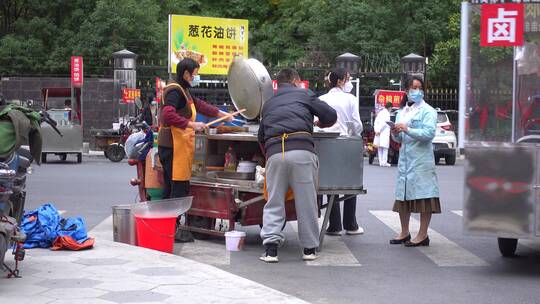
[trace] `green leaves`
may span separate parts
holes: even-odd
[[[165,68],[167,57],[168,14],[174,14],[249,19],[249,55],[258,58],[266,64],[300,61],[319,63],[333,63],[337,55],[346,52],[358,54],[390,53],[402,56],[412,52],[430,57],[429,76],[430,81],[450,84],[457,82],[457,72],[459,48],[459,18],[460,0],[432,0],[428,1],[404,0],[187,0],[180,1],[174,0],[52,0],[48,1],[30,0],[3,0],[0,6],[0,74],[47,73],[68,74],[70,55],[82,55],[85,61],[85,73],[100,75],[110,72],[113,52],[126,48],[139,55],[138,62],[152,62]],[[183,46],[196,51],[196,46],[186,44],[183,38],[184,33],[180,31],[172,34],[177,35],[178,41],[172,48],[177,50]],[[494,54],[489,57],[498,60],[500,54]],[[5,9],[9,3],[10,9]]]

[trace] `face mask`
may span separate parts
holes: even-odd
[[[191,86],[194,87],[198,86],[200,84],[201,78],[200,80],[200,75],[196,75],[191,82]]]
[[[350,93],[352,91],[353,87],[352,83],[349,81],[345,83],[343,87],[343,91],[347,93]]]
[[[424,94],[422,90],[418,89],[410,89],[408,93],[409,101],[417,103],[423,100]]]

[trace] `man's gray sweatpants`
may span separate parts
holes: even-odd
[[[319,246],[318,211],[316,193],[316,189],[318,174],[318,159],[317,155],[311,152],[302,150],[285,151],[284,158],[282,153],[272,155],[267,161],[266,166],[266,179],[268,195],[268,201],[264,207],[263,214],[263,227],[260,234],[264,244],[273,243],[282,244],[284,240],[284,235],[282,231],[286,218],[285,207],[285,195],[290,185],[294,193],[295,206],[298,223],[298,232],[301,245],[305,248],[315,248]]]

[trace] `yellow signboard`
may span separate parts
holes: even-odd
[[[248,20],[216,18],[179,15],[169,15],[169,73],[176,73],[176,66],[183,58],[191,58],[199,62],[200,66],[199,74],[222,75],[226,75],[230,64],[236,56],[248,57]]]

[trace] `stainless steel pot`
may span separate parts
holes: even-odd
[[[228,87],[229,93],[234,104],[237,109],[247,109],[241,115],[247,119],[254,119],[258,117],[261,111],[263,103],[273,96],[272,80],[268,72],[262,63],[255,59],[236,58],[230,66],[228,73]]]

